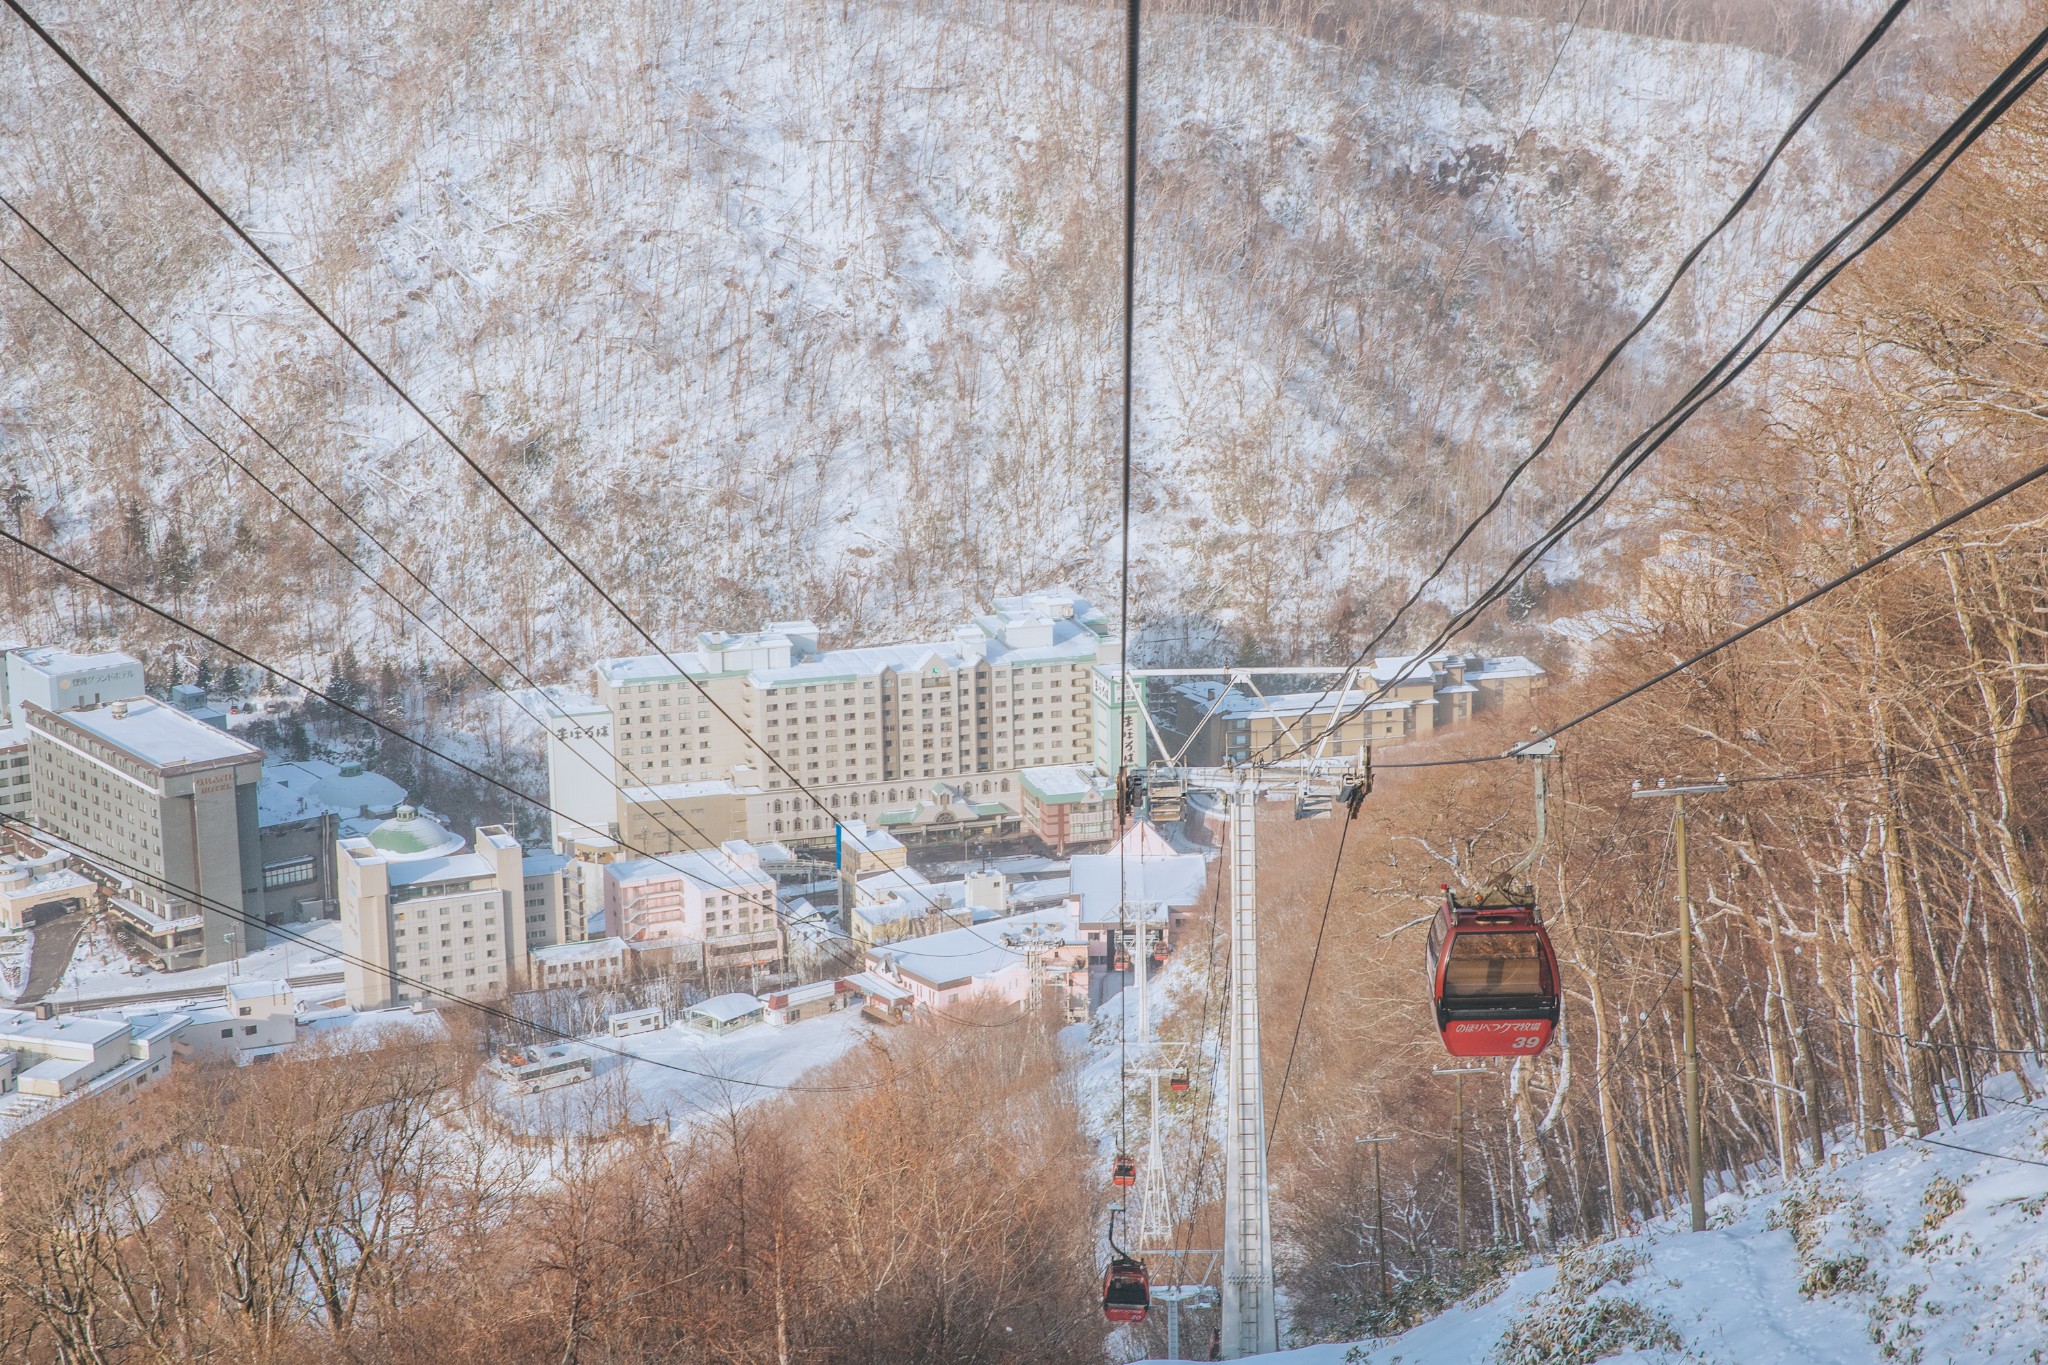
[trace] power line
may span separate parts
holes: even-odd
[[[1802,107],[1723,215],[1681,260],[1657,296],[1572,393],[1528,454],[1515,464],[1492,498],[1462,529],[1446,551],[1384,625],[1360,650],[1352,668],[1356,669],[1391,632],[1469,540],[1503,503],[1524,473],[1549,449],[1565,425],[1619,358],[1660,312],[1701,256],[1750,203],[1785,151],[1824,103],[1884,37],[1912,0],[1894,0],[1846,61]],[[1317,706],[1330,694],[1327,684]]]
[[[1741,336],[1680,399],[1621,448],[1589,488],[1536,539],[1516,553],[1505,570],[1473,601],[1454,615],[1415,659],[1423,660],[1472,623],[1532,563],[1600,509],[1638,469],[1696,413],[1744,374],[1785,329],[1854,261],[1889,234],[1926,196],[1961,155],[2040,79],[2044,66],[2025,69],[2048,43],[2048,28],[2044,30],[1859,214],[1808,257]],[[1809,285],[1824,263],[1890,200],[1932,166],[1932,170],[1882,222]],[[1300,753],[1384,696],[1404,671],[1289,751],[1289,756]]]
[[[125,373],[166,407],[237,470],[243,474],[346,563],[355,569],[430,635],[447,648],[479,677],[503,694],[531,719],[545,729],[547,722],[526,705],[520,697],[486,670],[372,573],[345,548],[314,523],[248,464],[228,449],[166,394],[138,371],[52,296],[28,278],[11,262],[0,255],[0,268],[32,292],[38,299],[55,312]],[[97,289],[132,323],[183,367],[182,360],[134,318],[121,303],[101,287],[94,278],[52,242],[12,204],[0,196],[0,201],[64,258],[69,265]],[[404,568],[403,562],[371,534],[314,480],[278,451],[295,473],[348,519],[349,523],[370,538],[394,563]],[[545,692],[519,669],[517,664],[495,647],[481,632],[457,615],[457,619],[496,653],[536,694],[545,697]],[[626,790],[579,750],[572,750],[583,763],[623,795]],[[687,824],[708,848],[713,842],[704,831],[679,812],[663,807]],[[238,417],[240,413],[215,392],[213,396]],[[257,431],[274,452],[278,449]],[[675,832],[663,822],[665,831],[673,836]],[[258,430],[242,418],[251,431]],[[421,581],[407,569],[409,576]],[[628,764],[628,773],[636,777]]]
[[[1267,1136],[1269,1151],[1274,1143],[1284,1109],[1292,1067],[1302,1030],[1341,868],[1344,848],[1353,819],[1343,817],[1324,908],[1320,917],[1300,1003]]]
[[[95,585],[99,589],[186,631],[226,653],[301,690],[484,783],[505,792],[551,815],[564,814],[550,805],[420,739],[407,735],[384,721],[276,667],[163,608],[145,600],[53,552],[0,527],[0,538]],[[670,856],[653,854],[620,840],[621,847],[647,858]],[[786,923],[795,922],[777,904],[771,911]],[[960,957],[978,955],[979,949],[968,953],[928,954],[937,957]],[[993,945],[1013,954],[1020,950]]]
[[[576,558],[438,421],[317,301],[79,61],[17,0],[4,0],[8,7],[169,170],[331,331],[512,511],[609,607],[731,727],[744,731],[728,710],[657,641],[648,629]],[[844,825],[822,796],[803,782],[769,748],[759,748],[765,762],[781,774],[843,832]],[[850,836],[863,853],[872,853],[856,836]]]
[[[261,928],[326,956],[334,957],[368,971],[391,976],[395,980],[515,1026],[528,1028],[557,1040],[574,1043],[627,1060],[699,1078],[765,1090],[816,1093],[838,1093],[871,1089],[896,1082],[897,1074],[876,1081],[842,1085],[779,1084],[738,1079],[642,1056],[594,1039],[580,1038],[540,1022],[526,1019],[507,1010],[401,974],[340,949],[333,949],[309,936],[263,920],[143,868],[16,815],[0,814],[0,824],[17,826],[34,832],[42,840],[75,849],[89,861],[113,868],[123,874],[227,916],[249,928]]]

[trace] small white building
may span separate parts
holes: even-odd
[[[222,990],[222,1004],[189,1010],[190,1020],[180,1032],[179,1044],[194,1055],[232,1055],[236,1061],[244,1063],[274,1054],[296,1042],[298,1026],[295,999],[288,982],[274,979],[233,979]]]
[[[628,977],[628,950],[623,938],[612,937],[534,948],[528,955],[530,986],[535,989],[572,988],[606,988],[618,986]]]
[[[827,979],[796,986],[763,997],[766,1021],[772,1025],[784,1025],[842,1009],[852,992],[838,980]]]
[[[751,994],[743,992],[733,992],[714,997],[687,1007],[684,1012],[684,1020],[690,1025],[710,1032],[723,1034],[761,1022],[767,1009],[764,1002]]]
[[[663,1011],[656,1007],[635,1010],[614,1012],[607,1017],[607,1031],[610,1037],[617,1038],[658,1031],[665,1026]]]

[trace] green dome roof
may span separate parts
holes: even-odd
[[[464,846],[460,839],[428,815],[410,806],[400,806],[393,817],[377,825],[368,835],[369,843],[396,859],[460,851]]]

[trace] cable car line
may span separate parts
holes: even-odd
[[[1305,976],[1301,1000],[1283,1069],[1282,1076],[1267,1134],[1268,1150],[1276,1143],[1293,1064],[1300,1038],[1342,864],[1342,857],[1349,830],[1354,821],[1347,818],[1340,822],[1340,833],[1325,902],[1320,918],[1308,968]]]
[[[1119,673],[1112,694],[1117,706],[1117,754],[1116,773],[1120,836],[1126,834],[1131,810],[1125,795],[1132,783],[1129,767],[1135,741],[1130,706],[1129,644],[1130,640],[1130,543],[1133,469],[1132,444],[1135,252],[1138,152],[1138,106],[1140,90],[1140,0],[1130,0],[1126,11],[1123,143],[1123,250],[1121,340],[1121,455],[1119,631]],[[1129,1064],[1129,1001],[1120,980],[1118,992],[1119,1093],[1119,1148],[1112,1165],[1112,1184],[1126,1186],[1134,1184],[1136,1166],[1128,1154]],[[1122,940],[1111,946],[1111,968],[1120,973],[1130,966],[1127,946],[1130,918],[1126,837],[1118,838],[1119,905]]]
[[[32,293],[166,408],[319,540],[360,574],[404,613],[484,681],[508,698],[523,713],[545,731],[549,723],[529,707],[523,699],[480,665],[307,516],[238,455],[228,449],[216,437],[47,292],[25,276],[9,259],[0,255],[0,267]],[[418,583],[418,576],[314,480],[257,431],[259,435],[305,482]],[[182,366],[184,362],[134,318],[127,309],[15,208],[0,195],[2,202],[61,256],[147,336]],[[539,687],[508,657],[436,595],[436,599],[507,664],[528,687],[541,694]],[[621,794],[626,790],[582,751],[572,749],[578,759]],[[715,847],[717,843],[679,811],[663,807],[691,828],[705,847]],[[209,392],[239,418],[241,414],[208,386]],[[665,832],[674,837],[676,832],[658,815]],[[622,758],[621,763],[636,780],[638,776]],[[198,376],[186,366],[186,372],[198,380]]]
[[[437,759],[491,787],[496,788],[548,814],[563,815],[546,802],[484,772],[425,741],[420,740],[245,651],[167,609],[147,601],[59,555],[0,526],[0,540],[24,550],[95,585],[99,589],[193,635],[224,652]],[[620,847],[646,858],[667,857],[653,853],[621,840]],[[785,923],[799,922],[776,904],[771,912]],[[933,957],[978,956],[985,948],[962,953],[926,954]],[[1020,956],[1022,951],[998,943],[987,945]]]
[[[3,2],[152,153],[405,405],[565,564],[716,712],[730,725],[743,729],[729,711],[664,648],[647,628],[460,443],[298,282],[98,80],[17,0]],[[797,777],[777,756],[765,748],[760,751],[763,761],[784,777],[842,831],[845,826],[823,797]],[[862,853],[873,853],[855,836],[847,835]]]
[[[247,926],[281,936],[309,950],[382,975],[503,1022],[626,1060],[704,1079],[763,1090],[808,1093],[840,1093],[867,1090],[895,1083],[904,1073],[898,1071],[876,1081],[829,1085],[759,1082],[730,1077],[632,1053],[598,1039],[578,1037],[538,1021],[526,1019],[486,1001],[462,996],[448,989],[392,971],[340,948],[333,948],[284,925],[272,924],[145,869],[44,827],[20,815],[0,814],[0,823],[34,831],[40,840],[76,849],[89,861],[109,866],[130,877],[213,910]],[[210,987],[197,988],[202,995]]]
[[[1796,114],[1754,173],[1712,228],[1689,249],[1651,303],[1575,389],[1526,456],[1518,461],[1484,507],[1463,527],[1443,555],[1377,633],[1359,651],[1352,668],[1362,664],[1444,572],[1458,552],[1504,502],[1523,474],[1550,448],[1566,424],[1624,352],[1656,318],[1703,253],[1749,205],[1785,151],[1841,83],[1850,76],[1887,33],[1912,0],[1894,0],[1848,58]],[[1312,712],[1331,694],[1327,683]]]
[[[1589,488],[1537,538],[1517,552],[1492,584],[1451,618],[1416,658],[1426,658],[1477,619],[1529,566],[1602,507],[1637,470],[1697,412],[1744,374],[1785,329],[1854,261],[1888,235],[1918,205],[1961,156],[2039,80],[2046,66],[2026,69],[2048,43],[2046,28],[1858,215],[1805,260],[1744,333],[1680,399],[1621,448]],[[1837,249],[1923,171],[1930,172],[1889,215],[1811,285],[1806,284]],[[1287,758],[1304,752],[1385,695],[1391,682],[1378,685],[1356,706],[1346,710],[1282,755]],[[1351,665],[1357,669],[1386,632],[1381,631]]]

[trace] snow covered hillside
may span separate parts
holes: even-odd
[[[1098,592],[1114,581],[1120,6],[759,1],[617,5],[127,6],[43,4],[42,17],[520,498],[657,629],[676,633],[803,612],[845,637],[943,622],[992,593],[1055,580]],[[1138,361],[1138,588],[1158,649],[1212,650],[1217,633],[1286,650],[1325,648],[1475,506],[1558,395],[1728,200],[1863,15],[1817,0],[1794,18],[1827,37],[1793,60],[1732,41],[1695,41],[1536,18],[1366,5],[1337,26],[1188,5],[1150,10],[1146,46]],[[5,26],[0,118],[18,136],[5,191],[493,639],[539,676],[626,644],[624,628],[253,263],[18,24]],[[370,663],[445,654],[11,279],[0,307],[0,488],[22,526],[317,674],[347,644]],[[1854,129],[1852,88],[1762,202],[1780,227],[1735,233],[1646,346],[1650,359],[1693,354],[1889,153]],[[333,515],[11,219],[0,247],[314,517]],[[22,568],[5,585],[22,634],[120,633],[147,653],[171,640],[143,621],[96,622]],[[1505,518],[1535,517],[1578,455],[1569,449]],[[345,528],[384,579],[407,585]]]
[[[1658,1363],[1685,1360],[1750,1365],[1873,1365],[1881,1361],[1941,1363],[2039,1361],[2048,1338],[2048,1219],[2048,1103],[2025,1101],[2010,1074],[1989,1083],[1989,1115],[1865,1157],[1838,1157],[1829,1170],[1788,1186],[1769,1181],[1710,1199],[1708,1232],[1690,1234],[1682,1216],[1522,1271],[1400,1337],[1351,1345],[1322,1345],[1253,1359],[1297,1365],[1430,1365],[1485,1361],[1508,1365],[1616,1360]]]

